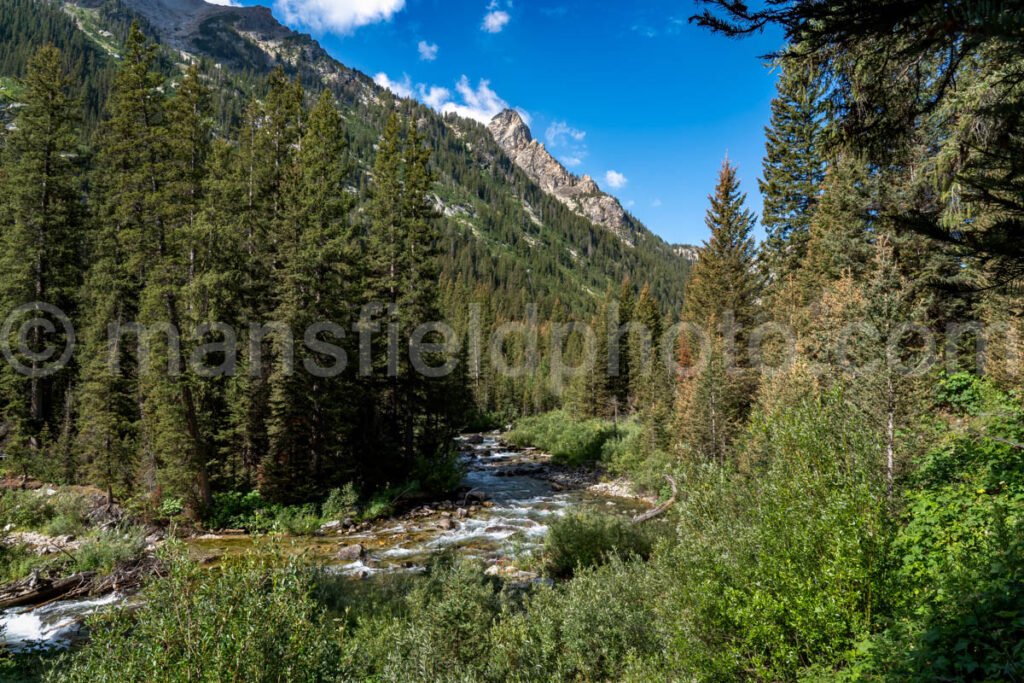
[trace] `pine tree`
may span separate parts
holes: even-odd
[[[711,196],[706,222],[712,236],[704,245],[687,289],[683,313],[684,322],[696,325],[706,337],[704,356],[694,361],[699,369],[678,387],[676,423],[683,449],[709,460],[725,463],[732,443],[748,412],[757,386],[757,371],[747,366],[746,343],[751,327],[757,321],[759,280],[755,270],[755,251],[751,232],[754,222],[754,215],[744,208],[745,196],[740,192],[736,169],[726,160],[723,164],[715,194]],[[681,353],[693,357],[697,341],[687,332]]]
[[[690,322],[705,325],[713,318],[721,322],[731,317],[738,326],[747,328],[756,321],[759,280],[755,273],[755,244],[751,234],[755,221],[754,213],[744,208],[746,197],[740,190],[736,168],[726,159],[723,163],[715,193],[709,197],[710,205],[705,221],[712,235],[704,244],[698,262],[694,265],[685,295],[683,319]]]
[[[183,366],[191,356],[192,336],[198,324],[196,314],[202,303],[191,298],[193,281],[201,275],[196,268],[196,254],[201,247],[197,223],[202,205],[203,187],[211,135],[209,94],[201,82],[198,70],[193,66],[179,84],[176,94],[167,105],[166,123],[168,135],[164,150],[166,155],[162,176],[163,213],[158,220],[159,233],[155,253],[148,257],[152,265],[140,295],[140,321],[151,333],[147,340],[147,361],[141,370],[140,389],[143,412],[143,437],[148,448],[158,455],[157,477],[165,496],[181,496],[194,516],[199,519],[213,503],[208,471],[210,431],[202,425],[200,399],[204,383]],[[162,325],[174,336],[173,341],[158,331]]]
[[[654,398],[652,394],[654,377],[663,366],[659,354],[659,347],[663,330],[659,305],[651,293],[649,284],[645,284],[637,298],[632,311],[630,331],[628,337],[630,375],[629,404],[631,410],[639,410],[653,402]]]
[[[279,303],[273,319],[287,325],[298,337],[322,322],[343,325],[352,314],[346,307],[355,293],[353,283],[358,280],[349,213],[353,204],[346,190],[347,150],[341,119],[331,95],[325,91],[311,112],[290,179],[285,220],[279,226],[281,268],[275,273],[275,300]],[[340,458],[354,423],[350,410],[358,401],[355,386],[344,376],[334,374],[342,369],[342,358],[312,351],[298,338],[294,370],[278,362],[270,378],[269,451],[262,478],[262,490],[276,500],[307,500],[330,487],[346,474],[352,476],[351,465]],[[327,331],[316,334],[316,340],[339,348],[351,359],[354,354],[350,345]]]
[[[232,317],[244,331],[250,322],[265,323],[270,321],[278,303],[273,287],[280,264],[281,235],[286,234],[282,224],[287,221],[288,184],[295,169],[294,156],[303,132],[303,93],[300,84],[289,80],[280,68],[270,75],[266,98],[250,104],[243,124],[233,177],[227,189],[230,208],[237,208],[237,215],[222,213],[213,218],[221,235],[237,230],[240,242],[233,274],[237,283],[237,304],[232,307]],[[260,342],[243,332],[239,337],[239,345],[244,352],[228,386],[229,422],[225,437],[225,449],[239,460],[243,478],[255,483],[269,449],[268,423],[270,400],[269,377],[278,359],[273,343],[282,343],[272,331]]]
[[[137,438],[142,415],[138,382],[144,342],[124,327],[138,318],[141,288],[161,251],[164,229],[167,142],[161,77],[154,70],[156,47],[147,43],[137,24],[132,26],[126,43],[124,60],[108,104],[109,117],[99,134],[100,150],[95,184],[99,196],[96,227],[91,246],[92,264],[86,279],[85,302],[84,358],[81,389],[79,446],[93,480],[105,486],[110,498],[115,487],[129,487],[136,464],[141,463],[143,479],[157,498],[156,475],[158,455],[149,443],[140,460],[139,447],[147,444]]]
[[[77,165],[77,104],[69,95],[72,85],[63,68],[60,51],[50,46],[41,48],[29,61],[26,78],[24,102],[6,145],[3,162],[7,170],[2,185],[8,223],[3,228],[0,257],[0,307],[8,312],[35,301],[56,306],[68,316],[73,316],[75,294],[81,278],[82,257],[77,236],[83,221]],[[8,454],[21,461],[25,475],[45,444],[41,442],[44,432],[59,432],[72,373],[68,367],[54,374],[45,373],[37,358],[18,358],[19,363],[31,372],[20,374],[8,363],[2,363],[2,418],[7,430]],[[49,342],[62,349],[69,339],[43,339],[39,327],[27,341],[38,352]],[[19,348],[8,340],[11,349]]]
[[[890,497],[893,493],[896,476],[902,464],[901,441],[904,433],[922,413],[926,402],[926,393],[933,383],[928,381],[929,365],[928,350],[912,332],[909,326],[923,323],[919,304],[914,298],[908,281],[900,272],[896,254],[889,239],[883,236],[876,243],[870,272],[861,285],[864,310],[862,322],[867,324],[872,332],[853,336],[844,350],[849,391],[855,405],[875,424],[884,444],[884,472]]]
[[[873,182],[863,162],[855,157],[847,155],[839,158],[829,169],[825,183],[825,190],[810,226],[810,236],[805,261],[800,278],[805,289],[813,291],[828,282],[837,280],[845,273],[859,280],[867,272],[872,256],[872,243],[876,229],[872,218],[873,200]]]
[[[766,153],[763,165],[764,178],[758,184],[764,199],[763,223],[766,229],[766,237],[761,256],[770,282],[782,282],[798,268],[806,253],[810,232],[810,223],[822,191],[826,162],[823,151],[824,123],[824,88],[817,70],[809,63],[783,60],[779,63],[782,71],[778,84],[778,93],[771,106],[771,119],[766,131]]]

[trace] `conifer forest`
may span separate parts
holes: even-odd
[[[752,95],[725,74],[741,67],[771,85],[762,126],[739,126],[684,92],[631,100],[631,84],[598,73],[619,50],[612,40],[593,55],[572,54],[621,10],[572,0],[553,7],[454,2],[428,16],[422,0],[0,0],[0,680],[62,682],[285,682],[1024,681],[1024,6],[1008,0],[796,0],[663,2],[669,28],[616,27],[652,66],[710,77],[726,108]],[[454,90],[357,70],[383,56],[380,36],[428,35],[405,61],[420,74],[477,49],[504,78],[530,83],[528,113],[464,76]],[[561,63],[546,74],[487,51],[533,16],[554,24],[576,15],[581,35],[562,46],[522,43]],[[717,155],[695,211],[704,223],[683,226],[686,195],[643,200],[641,183],[675,183],[710,143]],[[547,87],[562,70],[582,85],[592,76],[624,92],[598,102]],[[639,149],[651,130],[668,138],[673,117],[706,132],[689,148]],[[555,104],[588,117],[589,133],[542,112]],[[610,149],[637,164],[591,178]],[[697,64],[682,56],[684,38],[714,53]],[[459,12],[468,12],[474,39],[455,46]],[[759,166],[742,162],[751,136]]]

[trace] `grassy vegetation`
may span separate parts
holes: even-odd
[[[565,411],[559,410],[521,419],[505,437],[512,444],[520,447],[533,446],[551,454],[557,461],[572,465],[590,464],[599,461],[607,448],[612,448],[611,442],[623,439],[629,432],[629,428],[620,428],[610,421],[595,419],[580,421],[575,419]]]
[[[12,78],[0,76],[0,103],[7,102],[16,102],[20,101],[23,92],[23,88],[19,82]]]
[[[545,540],[544,557],[544,567],[547,574],[555,578],[570,578],[579,570],[603,565],[615,558],[629,559],[633,558],[646,559],[650,557],[653,546],[652,538],[647,529],[630,523],[622,518],[591,513],[576,513],[559,519],[551,525],[549,533]]]
[[[108,529],[89,528],[87,517],[89,499],[75,489],[63,489],[52,494],[45,490],[11,490],[0,492],[0,527],[10,532],[34,532],[48,536],[75,536],[77,548],[41,556],[26,544],[15,542],[0,544],[0,582],[15,581],[36,570],[68,574],[80,571],[110,572],[118,562],[138,557],[145,548],[145,531],[128,523]]]
[[[120,52],[120,48],[113,35],[104,29],[100,20],[98,10],[79,6],[74,4],[65,4],[64,8],[75,20],[80,29],[87,37],[108,54],[117,56]]]

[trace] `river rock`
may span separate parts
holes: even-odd
[[[354,545],[344,546],[336,553],[335,557],[340,560],[347,561],[357,561],[363,556],[364,550],[363,546],[360,544],[352,544]]]
[[[342,521],[338,520],[333,520],[321,525],[320,530],[321,532],[326,533],[336,532],[340,531],[343,525]]]
[[[483,443],[484,437],[480,434],[471,434],[466,437],[466,442],[471,445],[478,445]]]
[[[459,507],[456,511],[456,518],[463,519],[469,516],[468,511],[464,508]]]
[[[437,528],[443,531],[447,531],[452,530],[454,526],[454,522],[448,517],[443,517],[438,521]]]
[[[487,493],[479,489],[473,489],[466,493],[464,497],[464,502],[469,502],[473,501],[482,502],[486,501],[488,497]]]

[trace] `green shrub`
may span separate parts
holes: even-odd
[[[277,511],[273,524],[273,531],[299,536],[316,534],[321,525],[321,519],[314,505],[304,505],[300,506],[289,506],[281,508]]]
[[[489,632],[501,606],[498,582],[484,575],[481,567],[469,561],[443,557],[435,561],[426,576],[419,580],[403,601],[401,614],[370,615],[361,620],[348,646],[349,669],[346,676],[348,680],[413,681],[478,681],[489,657]]]
[[[197,568],[178,548],[169,554],[169,576],[153,582],[143,593],[140,605],[90,619],[91,640],[79,651],[68,656],[51,670],[48,681],[66,683],[108,681],[127,682],[242,681],[253,683],[288,681],[306,682],[338,680],[337,669],[340,658],[339,635],[311,597],[313,572],[294,559],[285,559],[275,552],[257,552],[226,560],[219,568],[208,570]]]
[[[110,573],[119,562],[132,560],[142,554],[146,546],[144,529],[136,527],[128,527],[123,529],[101,530],[92,531],[84,540],[82,544],[73,554],[75,561],[75,569],[79,571],[94,571],[100,573]]]
[[[356,507],[358,503],[358,495],[353,484],[349,482],[342,488],[332,489],[321,507],[322,516],[326,521],[335,520],[339,520],[355,514]]]
[[[533,446],[549,453],[557,460],[572,465],[582,465],[596,462],[601,459],[606,442],[617,437],[619,433],[615,425],[609,421],[594,419],[579,421],[564,411],[559,410],[532,417],[522,418],[505,437],[512,444],[520,447]]]
[[[638,665],[636,678],[724,680],[794,680],[810,664],[841,669],[858,639],[870,632],[877,614],[886,610],[891,562],[888,549],[896,523],[888,512],[879,444],[836,392],[754,415],[744,449],[753,471],[741,472],[711,464],[690,466],[679,479],[680,496],[672,516],[677,522],[675,545],[654,557],[652,570],[663,586],[656,606],[671,645],[660,658]]]
[[[594,567],[609,561],[613,556],[648,558],[652,549],[652,541],[643,528],[619,517],[590,513],[577,513],[565,516],[552,523],[544,546],[545,568],[548,574],[557,578],[571,577],[577,569]]]
[[[1010,397],[988,387],[981,391],[968,411],[974,414],[962,433],[953,434],[926,455],[905,496],[905,521],[892,546],[897,563],[892,617],[884,630],[864,638],[845,680],[979,680],[1024,680],[1024,550],[1024,450],[1017,445],[1024,442],[1024,410]]]
[[[19,530],[39,530],[54,517],[56,513],[51,496],[40,490],[3,490],[0,494],[0,522],[5,526],[10,525]]]
[[[551,588],[538,587],[520,608],[507,606],[491,633],[486,673],[480,680],[503,681],[617,681],[623,679],[632,662],[655,657],[668,646],[656,608],[662,589],[658,584],[659,576],[643,563],[612,557],[606,565],[581,571],[570,581]],[[639,679],[644,681],[673,680],[656,676]]]

